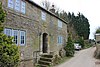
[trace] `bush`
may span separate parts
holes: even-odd
[[[67,56],[74,56],[74,45],[70,35],[69,34],[68,41],[65,47],[66,55]]]
[[[0,33],[0,67],[17,67],[19,62],[19,51],[17,46],[15,45],[14,44],[12,41],[13,38],[12,37],[8,37],[4,34]]]
[[[53,61],[53,65],[59,64],[60,63],[61,57],[57,55],[55,55]]]
[[[85,48],[84,40],[83,37],[79,37],[76,41],[75,39],[75,43],[79,43],[79,45],[83,48]]]

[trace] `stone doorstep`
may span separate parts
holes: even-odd
[[[48,67],[48,65],[39,64],[35,64],[35,66],[39,66]]]
[[[53,58],[41,57],[43,59],[52,60]]]
[[[48,63],[46,64],[51,64],[51,62],[43,61],[44,60],[39,60],[39,62]]]
[[[39,56],[43,57],[52,58],[53,58],[53,55],[45,54],[43,54]]]

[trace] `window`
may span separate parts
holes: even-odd
[[[22,46],[25,45],[25,31],[20,31],[20,43]]]
[[[24,8],[26,8],[26,4],[24,0],[8,0],[8,7],[11,8],[15,8],[13,9],[22,13],[25,14],[26,9]]]
[[[26,45],[25,44],[25,38],[26,32],[25,31],[15,30],[7,28],[4,29],[4,34],[6,34],[8,36],[13,36],[15,38],[13,40],[16,45],[20,44],[22,46]],[[19,33],[20,33],[20,34],[19,35]]]
[[[23,1],[21,1],[21,12],[25,14],[25,2]]]
[[[12,36],[12,30],[10,29],[4,29],[4,34],[6,34],[8,36]]]
[[[9,8],[13,8],[14,6],[14,0],[8,0],[8,6]]]
[[[58,27],[62,28],[62,21],[58,20]]]
[[[18,30],[13,30],[13,34],[14,40],[13,40],[16,45],[18,45]]]
[[[15,0],[15,10],[20,11],[20,0]]]
[[[42,20],[46,20],[46,13],[42,11],[41,14],[41,16]]]
[[[63,42],[63,37],[62,36],[58,36],[58,44],[62,44]]]

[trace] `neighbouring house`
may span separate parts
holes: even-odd
[[[62,19],[57,16],[53,13],[49,11],[48,11],[35,3],[33,1],[29,0],[0,0],[1,3],[2,1],[3,9],[6,11],[7,15],[6,20],[4,24],[4,33],[8,36],[13,36],[14,38],[14,40],[13,40],[18,47],[19,45],[21,58],[22,60],[26,60],[26,62],[24,62],[25,67],[33,67],[33,61],[34,63],[33,57],[34,59],[34,53],[36,52],[40,53],[40,54],[53,52],[55,54],[59,54],[59,52],[64,46],[67,41],[68,34],[67,31],[67,22],[66,22]],[[23,63],[22,61],[21,63]]]
[[[100,44],[100,33],[96,33],[95,36],[95,38],[96,44]]]
[[[95,52],[94,53],[94,57],[98,59],[100,59],[100,33],[96,33],[95,36],[96,48]]]

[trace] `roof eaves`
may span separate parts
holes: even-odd
[[[25,0],[27,1],[33,5],[34,5],[44,11],[55,17],[59,19],[65,23],[68,24],[67,22],[53,13],[43,8],[42,7],[31,0]]]

